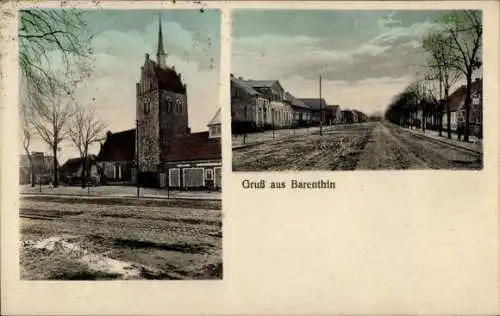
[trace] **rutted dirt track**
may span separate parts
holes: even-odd
[[[107,205],[49,201],[40,199],[22,199],[20,212],[22,244],[21,253],[21,277],[26,280],[45,279],[210,279],[222,279],[222,218],[220,210],[214,209],[155,206]]]
[[[233,150],[233,171],[270,171],[293,170],[346,170],[363,169],[367,170],[424,169],[482,169],[481,154],[468,151],[423,136],[417,135],[400,127],[380,122],[371,122],[367,123],[336,126],[324,132],[322,136],[318,134],[302,135],[276,141],[270,141],[263,144]]]

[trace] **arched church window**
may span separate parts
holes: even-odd
[[[176,107],[177,113],[182,113],[182,102],[180,98],[179,97],[176,101]]]
[[[149,113],[150,112],[150,108],[151,100],[149,96],[146,96],[144,99],[144,111],[145,113]]]
[[[172,107],[172,100],[170,96],[167,96],[166,98],[167,112],[169,113],[173,110]]]

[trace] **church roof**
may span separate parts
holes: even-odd
[[[192,133],[185,136],[178,136],[170,138],[169,145],[161,149],[166,157],[167,161],[189,161],[215,159],[221,159],[221,144],[220,139],[209,138],[209,132],[201,132],[197,133]],[[125,131],[109,134],[97,157],[98,161],[134,161],[135,157],[135,129],[131,129]]]
[[[216,113],[212,119],[207,125],[208,126],[214,125],[221,124],[221,120],[220,113],[221,112],[220,108],[219,108]]]
[[[100,161],[133,161],[135,158],[135,138],[136,130],[134,129],[124,131],[115,133],[108,133],[107,137],[98,154],[97,159]]]
[[[209,132],[201,132],[197,133],[194,133],[184,136],[173,137],[170,141],[169,146],[162,148],[163,152],[168,162],[204,160],[215,159],[221,159],[222,154],[221,149],[221,143],[220,138],[209,138]]]
[[[171,68],[161,68],[158,64],[151,60],[154,66],[154,70],[156,77],[158,81],[159,89],[167,90],[175,93],[186,94],[186,87],[182,82],[180,76],[175,69]]]

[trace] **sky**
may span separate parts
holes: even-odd
[[[219,106],[220,20],[220,11],[206,9],[203,13],[198,10],[154,10],[149,11],[103,10],[90,10],[84,15],[93,35],[92,46],[94,53],[95,67],[93,75],[79,86],[76,92],[77,99],[81,105],[93,104],[100,119],[106,124],[109,131],[117,132],[135,127],[136,85],[140,78],[140,68],[144,64],[145,54],[149,53],[155,60],[158,34],[158,16],[161,12],[164,47],[167,54],[167,64],[182,74],[182,79],[187,85],[189,121],[192,132],[207,130],[206,125],[215,114]],[[78,151],[65,141],[59,154],[59,160],[62,165],[67,159],[79,156]],[[35,139],[32,149],[36,151],[50,152],[48,146]],[[99,146],[92,147],[91,152],[97,154]]]
[[[233,13],[232,73],[236,76],[248,79],[276,79],[293,95],[300,98],[319,97],[319,76],[322,76],[322,95],[329,104],[338,104],[343,108],[358,109],[368,114],[385,110],[394,95],[400,92],[413,80],[423,74],[426,58],[421,45],[421,37],[432,28],[436,18],[445,11],[351,11],[245,10],[241,10]]]

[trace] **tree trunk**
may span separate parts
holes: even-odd
[[[465,114],[464,135],[464,142],[468,142],[469,140],[470,128],[470,111],[472,80],[472,73],[470,72],[467,77],[466,94],[464,103],[465,107]]]
[[[444,99],[446,111],[447,117],[447,136],[450,140],[451,138],[451,114],[448,99],[448,87],[445,87],[445,97]]]
[[[87,161],[86,157],[83,157],[82,162],[81,179],[81,187],[84,188],[86,187],[86,171]]]
[[[426,112],[423,108],[422,113],[422,131],[425,132],[426,128]]]
[[[35,187],[36,183],[34,182],[36,181],[35,174],[34,170],[33,163],[31,156],[32,155],[28,155],[29,167],[30,177],[31,187]]]
[[[54,187],[58,187],[59,183],[58,174],[57,155],[57,146],[53,146],[52,151],[53,149],[53,179],[54,177],[53,185]]]
[[[441,107],[437,115],[438,120],[437,125],[438,123],[439,136],[442,136],[442,129],[443,125],[442,118],[442,110]]]

